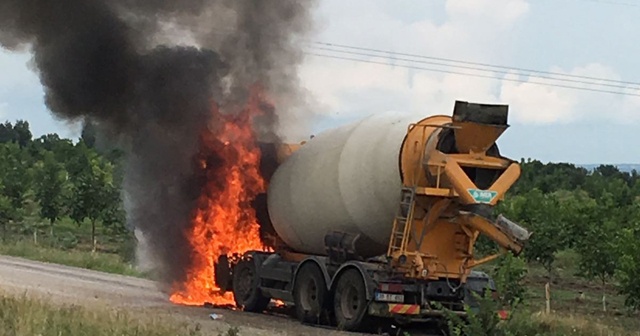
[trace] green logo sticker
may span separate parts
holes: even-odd
[[[468,189],[469,194],[471,195],[476,202],[481,203],[491,203],[498,193],[496,191],[486,190],[472,189]]]

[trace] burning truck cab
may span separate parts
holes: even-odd
[[[444,307],[458,315],[465,315],[464,304],[477,308],[472,292],[482,293],[487,287],[496,292],[492,279],[472,268],[498,258],[498,254],[478,259],[474,256],[474,244],[481,233],[507,250],[519,255],[530,235],[526,229],[493,212],[494,207],[518,178],[521,171],[518,163],[501,155],[495,141],[507,128],[507,106],[475,104],[457,101],[452,116],[438,115],[415,121],[411,117],[392,113],[375,115],[356,123],[327,131],[300,145],[263,144],[261,169],[269,187],[253,201],[263,238],[270,248],[229,256],[222,254],[215,264],[215,283],[224,292],[232,292],[236,306],[246,311],[259,312],[265,310],[271,300],[279,300],[293,305],[298,319],[304,323],[332,324],[346,330],[361,330],[369,320],[378,317],[413,322],[441,319],[443,314],[439,307]]]

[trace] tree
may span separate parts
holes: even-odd
[[[128,229],[126,226],[126,217],[121,196],[121,189],[119,184],[113,182],[107,184],[105,187],[105,207],[100,218],[105,228],[113,234],[120,234],[127,233]]]
[[[588,193],[582,190],[567,191],[561,190],[553,193],[553,197],[558,201],[559,211],[559,222],[558,233],[561,239],[560,246],[565,249],[575,248],[580,242],[581,237],[584,235],[584,230],[586,223],[589,223],[594,215],[598,206],[597,201],[589,197]]]
[[[516,305],[523,300],[526,293],[526,289],[523,283],[523,281],[527,273],[527,269],[525,261],[519,257],[515,257],[510,251],[500,258],[498,263],[494,269],[492,276],[495,282],[503,304],[506,304],[512,307]]]
[[[28,122],[23,120],[19,120],[13,125],[7,121],[0,125],[0,143],[16,143],[22,148],[26,147],[30,143],[32,139],[32,134],[30,130],[30,126]]]
[[[64,214],[64,188],[66,181],[66,172],[62,166],[55,159],[54,154],[46,151],[43,163],[37,172],[36,177],[35,191],[36,199],[40,205],[40,211],[41,217],[49,220],[50,224],[50,233],[53,237],[55,222]]]
[[[524,252],[524,256],[527,261],[540,263],[547,271],[550,277],[555,257],[555,253],[562,248],[561,221],[560,207],[557,199],[551,195],[546,195],[536,188],[524,194],[505,200],[503,208],[506,216],[511,218],[519,222],[533,233],[531,239],[527,242],[527,246]]]
[[[2,190],[2,194],[10,198],[12,206],[17,209],[22,209],[32,181],[31,170],[27,163],[26,153],[15,144],[8,143],[1,146],[0,150],[3,160],[0,173],[3,181]]]
[[[112,184],[111,173],[112,169],[111,165],[100,158],[92,151],[80,144],[79,155],[78,159],[74,166],[74,172],[70,174],[72,182],[72,194],[69,207],[71,211],[70,216],[76,223],[81,224],[85,219],[89,219],[92,226],[91,237],[94,252],[96,249],[96,225],[97,221],[105,218],[105,210],[109,208],[110,192],[110,185]]]
[[[32,134],[30,130],[30,126],[28,122],[23,120],[18,120],[15,124],[13,128],[14,137],[13,141],[18,144],[20,148],[24,148],[31,142],[32,138]]]
[[[7,225],[8,225],[10,221],[17,219],[17,213],[16,209],[12,206],[11,201],[9,198],[3,195],[0,195],[0,224],[2,227],[2,238],[5,239],[8,229]]]
[[[584,234],[576,249],[580,256],[579,269],[581,274],[589,279],[598,279],[602,287],[602,297],[603,311],[606,311],[606,283],[615,273],[619,258],[617,242],[618,242],[618,229],[615,222],[603,216],[593,216],[591,222],[585,222]]]
[[[1,124],[0,125],[0,143],[8,143],[13,142],[15,138],[13,125],[8,121],[5,122]]]
[[[637,243],[640,241],[640,224],[635,223],[635,227],[622,230],[619,248],[620,258],[618,264],[618,269],[616,273],[616,277],[620,284],[620,292],[626,296],[625,304],[630,308],[636,310],[640,309],[640,244]]]

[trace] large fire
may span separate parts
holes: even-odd
[[[243,253],[249,250],[259,250],[263,249],[255,212],[251,205],[252,200],[259,194],[265,191],[266,185],[259,172],[260,153],[251,123],[252,118],[262,113],[261,106],[264,101],[260,90],[253,90],[248,103],[239,115],[225,116],[214,108],[214,119],[219,127],[213,130],[207,129],[201,136],[201,148],[197,158],[205,185],[199,198],[193,217],[192,228],[188,234],[188,238],[193,251],[191,268],[187,272],[186,283],[178,284],[170,298],[173,303],[188,305],[201,305],[205,303],[220,305],[234,304],[232,293],[221,293],[214,283],[214,262],[223,254]]]

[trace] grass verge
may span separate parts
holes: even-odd
[[[68,306],[58,307],[47,302],[21,297],[0,296],[0,336],[34,335],[47,336],[103,336],[124,335],[174,336],[179,335],[198,336],[202,334],[198,327],[193,327],[169,320],[165,317],[155,319],[148,317],[139,320],[134,316],[123,312],[104,308],[92,310],[76,306]]]
[[[34,243],[25,241],[19,241],[15,242],[9,242],[0,244],[0,254],[40,261],[77,267],[110,273],[141,277],[148,277],[148,275],[138,271],[130,264],[123,261],[122,257],[115,254],[95,252],[97,253],[75,250],[64,250],[36,245]]]

